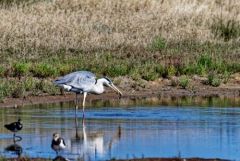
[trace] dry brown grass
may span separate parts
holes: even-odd
[[[233,19],[238,22],[240,21],[240,0],[83,0],[54,0],[50,1],[41,1],[33,3],[24,7],[20,5],[12,5],[8,7],[1,7],[0,12],[0,49],[6,49],[13,48],[19,51],[20,57],[29,56],[34,57],[42,52],[36,52],[40,49],[45,48],[55,51],[56,49],[67,48],[80,49],[85,51],[100,50],[98,49],[109,50],[115,50],[124,47],[132,46],[133,47],[146,47],[152,40],[156,36],[160,35],[167,40],[196,40],[200,42],[211,41],[223,41],[215,39],[211,31],[210,27],[216,17],[220,17],[227,21]]]

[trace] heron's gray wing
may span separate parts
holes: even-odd
[[[96,77],[93,73],[86,71],[78,71],[80,72],[76,72],[76,77],[69,85],[73,86],[74,88],[83,89],[81,90],[85,91],[89,89],[93,87],[92,86],[96,83]]]
[[[84,89],[92,87],[95,83],[96,82],[96,78],[95,74],[92,73],[87,71],[78,71],[66,75],[56,80],[55,81],[54,83],[58,85],[60,85],[64,84],[69,85],[75,88],[84,90]]]
[[[71,73],[59,78],[53,82],[57,85],[66,84],[67,84],[71,82],[75,79],[76,75],[76,72],[72,73]]]

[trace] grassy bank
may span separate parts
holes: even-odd
[[[169,78],[175,76],[188,75],[181,78],[180,83],[182,87],[187,86],[189,77],[195,74],[209,78],[207,84],[215,86],[227,81],[231,74],[240,72],[240,16],[239,11],[240,3],[236,0],[232,1],[216,0],[212,1],[204,0],[177,0],[160,1],[154,0],[134,0],[130,1],[122,0],[105,0],[69,1],[59,0],[55,1],[45,0],[31,0],[11,1],[0,0],[0,94],[0,98],[9,97],[21,97],[29,95],[38,95],[43,93],[54,94],[59,94],[59,90],[51,83],[52,79],[70,72],[78,70],[89,70],[94,72],[99,76],[105,74],[111,77],[128,76],[136,81],[143,80],[152,81],[162,77]]]

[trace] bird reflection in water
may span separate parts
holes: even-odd
[[[14,153],[15,154],[19,157],[20,157],[23,151],[22,147],[20,147],[22,146],[16,143],[19,142],[23,139],[22,138],[21,136],[15,136],[13,139],[13,144],[10,145],[5,148],[5,151]]]
[[[78,121],[79,120],[75,119],[75,126],[76,130],[75,137],[71,139],[71,152],[77,154],[78,154],[79,158],[83,159],[84,160],[89,160],[91,158],[97,160],[103,156],[107,153],[111,152],[112,147],[116,142],[120,140],[122,134],[121,130],[121,126],[118,127],[116,131],[107,142],[104,136],[104,132],[100,130],[98,131],[91,131],[93,132],[88,131],[86,126],[85,123],[86,120],[83,117],[82,122],[82,124],[81,131],[78,127]]]
[[[20,157],[22,153],[22,151],[23,151],[21,146],[18,144],[16,143],[19,142],[23,139],[22,138],[21,136],[17,136],[16,133],[17,132],[21,130],[23,126],[21,122],[21,121],[20,117],[17,122],[9,123],[11,124],[6,124],[4,125],[6,129],[12,132],[13,132],[13,144],[10,145],[5,148],[6,151],[15,153],[18,157]]]

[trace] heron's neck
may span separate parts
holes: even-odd
[[[104,92],[105,88],[104,90],[104,86],[103,83],[101,79],[98,79],[97,82],[94,87],[94,91],[96,94],[100,94]]]

